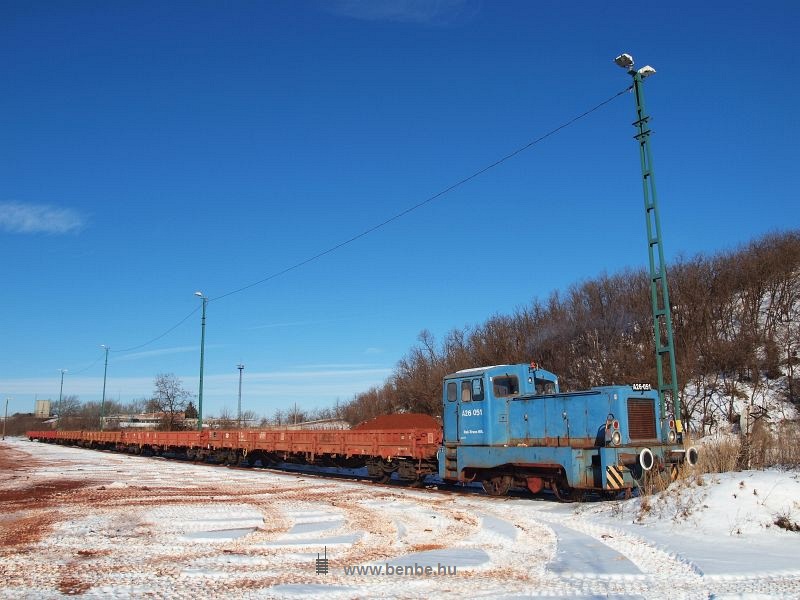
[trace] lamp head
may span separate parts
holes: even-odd
[[[651,65],[646,65],[638,70],[637,73],[644,79],[651,75],[656,73],[656,71]]]
[[[634,60],[632,56],[626,53],[623,53],[614,59],[615,64],[622,68],[628,69],[632,68],[634,64]]]

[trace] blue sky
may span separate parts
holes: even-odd
[[[243,405],[267,416],[277,408],[327,406],[383,381],[424,328],[440,337],[454,327],[476,324],[586,279],[647,263],[633,99],[629,93],[483,175],[347,246],[262,284],[219,298],[314,256],[421,202],[619,92],[631,79],[611,61],[623,51],[659,71],[646,84],[667,259],[732,248],[770,231],[797,228],[798,41],[798,2],[727,3],[709,2],[638,3],[629,13],[597,1],[554,4],[527,2],[337,0],[272,2],[2,2],[0,22],[0,121],[0,276],[0,398],[10,397],[9,412],[32,411],[35,398],[57,398],[62,367],[65,393],[99,401],[102,391],[104,343],[110,346],[107,397],[123,401],[150,396],[157,373],[174,373],[196,392],[199,372],[200,313],[196,312],[169,334],[147,345],[199,307],[197,289],[209,296],[206,342],[204,413],[235,410],[239,363],[244,362]]]

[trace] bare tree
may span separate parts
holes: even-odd
[[[173,374],[158,374],[154,381],[154,392],[151,401],[151,405],[164,415],[164,427],[168,430],[173,430],[178,419],[184,417],[184,413],[191,398],[193,398],[193,394],[182,387],[182,383],[180,379]]]
[[[243,428],[252,427],[253,423],[254,425],[258,419],[257,413],[253,410],[246,410],[242,412],[241,419],[241,427]]]
[[[218,427],[222,429],[233,429],[236,425],[236,421],[228,407],[224,407],[221,411],[217,420]]]
[[[294,405],[292,408],[287,411],[286,418],[287,424],[294,424],[301,423],[307,420],[306,412]]]
[[[62,429],[67,429],[75,420],[81,410],[81,403],[77,395],[68,395],[63,397],[57,406],[58,422],[58,427]]]

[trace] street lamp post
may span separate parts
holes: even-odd
[[[63,388],[64,374],[68,371],[65,369],[60,369],[61,376],[60,391],[59,395],[58,412],[58,419],[57,423],[59,427],[61,422],[62,414],[62,408]]]
[[[202,431],[203,405],[203,380],[204,358],[204,344],[205,336],[206,314],[206,306],[208,299],[202,292],[198,291],[194,295],[202,299],[201,337],[200,364],[198,403],[198,430]]]
[[[108,360],[108,353],[111,348],[106,345],[100,345],[105,351],[105,363],[104,370],[103,389],[101,401],[100,420],[100,431],[103,431],[104,427],[104,404],[106,389],[107,372]]]
[[[237,367],[239,371],[239,377],[238,400],[238,426],[240,430],[242,427],[242,406],[241,402],[242,394],[242,373],[244,368],[244,364],[238,364]]]

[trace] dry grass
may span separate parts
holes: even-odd
[[[640,501],[634,517],[634,522],[643,523],[648,516],[655,516],[662,519],[668,518],[676,522],[681,522],[686,520],[697,510],[702,506],[702,498],[706,495],[702,492],[693,491],[692,488],[703,488],[706,484],[702,474],[690,469],[681,469],[677,480],[672,484],[665,478],[653,478],[640,488]]]
[[[800,467],[800,422],[793,422],[785,421],[777,427],[776,433],[773,437],[773,442],[768,452],[768,457],[772,465],[788,467]]]
[[[734,471],[738,469],[738,459],[742,449],[742,442],[740,438],[731,438],[703,444],[699,451],[698,463],[695,470],[699,473],[720,473]]]
[[[755,428],[749,439],[742,436],[704,443],[699,449],[699,458],[696,473],[719,473],[750,469],[763,469],[773,467],[795,468],[800,467],[800,423],[787,421],[779,424],[773,432],[763,428]]]
[[[791,520],[790,516],[787,514],[781,514],[776,517],[774,524],[779,527],[788,531],[796,532],[800,532],[800,524]]]

